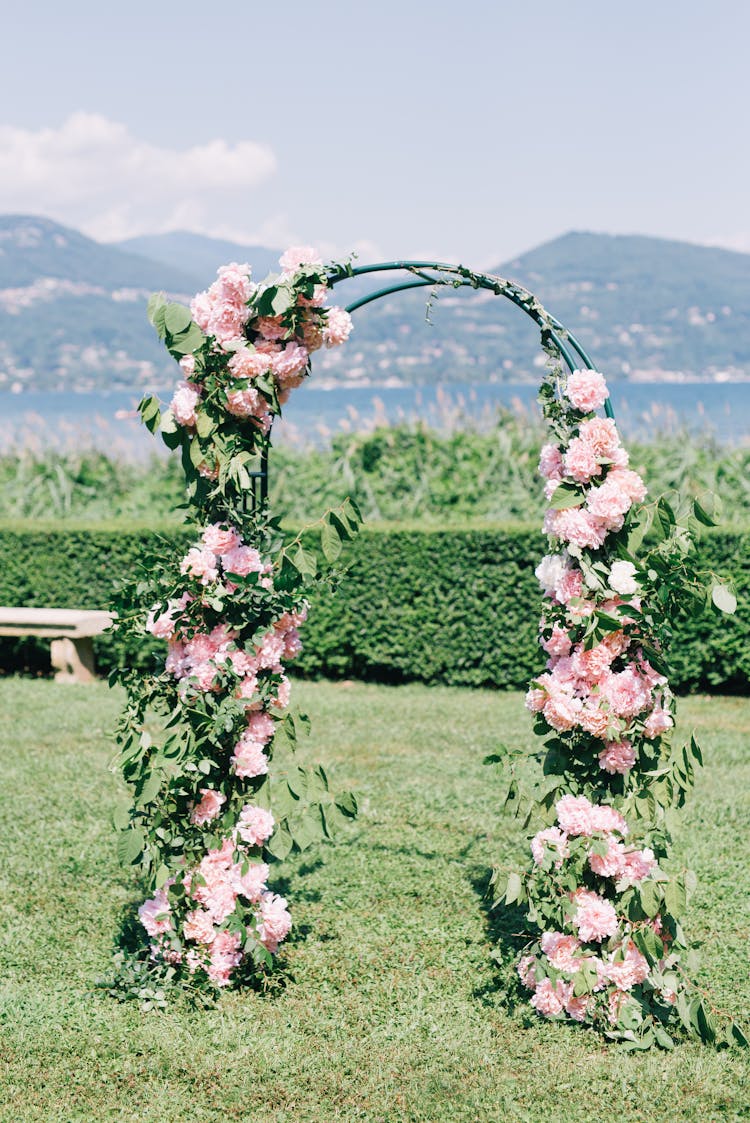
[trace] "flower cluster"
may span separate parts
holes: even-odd
[[[323,346],[334,348],[347,340],[352,326],[348,313],[337,307],[326,308],[327,283],[322,261],[311,247],[294,247],[280,257],[281,274],[259,285],[253,282],[249,265],[233,263],[218,269],[217,279],[207,290],[196,295],[190,305],[191,318],[206,338],[203,347],[180,357],[179,364],[186,379],[179,383],[169,407],[175,423],[193,433],[198,428],[200,415],[207,410],[216,420],[234,418],[254,425],[260,434],[268,434],[274,415],[287,400],[290,393],[309,374],[311,354]],[[201,467],[203,474],[213,478],[218,468],[215,461],[207,460]]]
[[[535,571],[545,596],[539,641],[547,657],[546,669],[531,684],[525,704],[536,717],[536,731],[548,737],[547,775],[556,775],[556,823],[540,831],[531,842],[533,865],[516,890],[516,900],[525,901],[542,934],[518,965],[521,979],[532,992],[531,1004],[541,1015],[590,1022],[619,1035],[648,1034],[668,1019],[679,985],[673,970],[677,960],[679,925],[670,908],[682,895],[660,863],[667,854],[668,836],[657,815],[657,796],[639,804],[631,796],[654,775],[667,776],[667,736],[674,723],[674,700],[668,686],[659,636],[653,624],[658,615],[651,566],[642,567],[630,547],[630,532],[647,491],[641,478],[630,466],[613,419],[595,415],[607,399],[606,381],[596,370],[578,370],[565,377],[557,367],[542,398],[554,440],[542,448],[539,465],[549,506],[543,524],[551,547]],[[627,809],[647,845],[628,845]]]
[[[629,828],[623,816],[610,804],[592,804],[586,797],[567,795],[556,802],[557,825],[538,832],[531,844],[534,868],[528,880],[529,899],[533,906],[554,900],[556,926],[546,929],[530,951],[521,958],[517,970],[523,984],[532,992],[531,1005],[544,1017],[567,1016],[612,1028],[624,1022],[633,1028],[642,1022],[644,1001],[668,1011],[676,1000],[672,970],[676,962],[674,920],[659,914],[632,921],[632,897],[647,885],[659,893],[659,879],[664,879],[652,850],[626,844]]]
[[[357,814],[352,793],[333,794],[324,769],[297,763],[294,756],[298,730],[307,720],[287,713],[291,689],[284,666],[302,650],[298,629],[307,616],[306,589],[326,579],[327,572],[297,539],[284,543],[262,503],[253,502],[252,463],[268,446],[272,418],[309,371],[310,354],[320,347],[344,343],[352,326],[344,310],[325,307],[329,274],[313,250],[300,246],[282,255],[280,274],[256,285],[246,264],[220,267],[216,281],[186,308],[155,295],[148,316],[185,375],[163,416],[157,398],[145,398],[139,409],[145,424],[172,448],[181,447],[190,521],[205,528],[181,559],[157,555],[120,598],[118,629],[135,647],[143,645],[144,630],[167,647],[154,674],[121,668],[128,699],[118,730],[122,771],[134,794],[118,845],[123,863],[139,863],[151,891],[138,913],[146,938],[135,958],[162,977],[173,975],[195,986],[228,986],[269,965],[292,925],[285,899],[268,888],[270,862],[336,833],[337,827]],[[323,517],[323,550],[328,563],[357,532],[360,516],[350,500]],[[154,719],[162,723],[158,735],[152,734]]]
[[[196,850],[204,836],[219,843],[206,846],[205,855],[175,876],[138,910],[141,921],[152,940],[152,955],[173,964],[183,963],[192,974],[201,969],[214,984],[224,986],[255,942],[274,954],[292,926],[285,900],[270,891],[265,883],[270,869],[262,859],[264,845],[275,830],[273,813],[251,801],[254,782],[268,772],[270,747],[278,720],[289,701],[289,684],[282,661],[294,657],[301,649],[298,628],[307,615],[304,603],[273,617],[265,625],[260,614],[248,624],[213,623],[215,598],[247,593],[274,603],[273,567],[229,525],[212,524],[205,528],[198,543],[189,549],[178,568],[189,588],[150,613],[145,627],[151,634],[168,642],[165,672],[176,680],[179,700],[188,704],[206,694],[235,701],[235,718],[215,760],[217,776],[209,787],[199,771],[186,810]]]

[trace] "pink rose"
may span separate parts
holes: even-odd
[[[616,912],[612,904],[594,892],[578,889],[573,898],[577,906],[572,922],[577,929],[581,940],[585,942],[595,941],[600,942],[614,934],[618,926],[618,920]]]
[[[243,841],[252,846],[259,846],[269,838],[273,832],[275,821],[270,811],[253,805],[244,805],[238,823],[237,832]]]
[[[563,461],[565,474],[580,483],[587,483],[594,475],[601,473],[601,466],[598,462],[596,454],[591,445],[579,438],[574,438],[570,443]]]
[[[253,572],[262,572],[264,568],[259,552],[253,547],[239,545],[230,549],[223,555],[222,564],[225,573],[229,573],[244,577]]]
[[[263,744],[253,739],[251,734],[244,732],[235,747],[231,762],[234,773],[241,778],[252,778],[268,773],[268,759],[263,750]]]
[[[604,377],[598,372],[590,370],[576,370],[569,375],[566,383],[565,394],[575,408],[584,413],[592,412],[602,407],[609,395]]]
[[[545,444],[541,449],[538,469],[540,474],[549,481],[558,481],[562,478],[563,470],[563,457],[560,448],[552,444]]]
[[[183,927],[183,932],[186,939],[205,944],[211,943],[215,936],[214,924],[209,913],[202,909],[187,913]]]
[[[581,949],[581,943],[576,937],[557,932],[544,932],[541,938],[541,949],[555,969],[569,973],[575,973],[581,967],[581,959],[575,955]]]
[[[596,417],[582,422],[579,428],[579,437],[591,447],[597,457],[610,459],[617,448],[620,442],[615,423],[613,419]]]
[[[196,412],[198,403],[200,399],[200,388],[193,383],[183,381],[178,384],[170,404],[173,415],[178,424],[188,427],[194,427],[197,419]]]
[[[223,555],[241,545],[241,539],[235,527],[226,527],[219,524],[212,524],[203,531],[202,538],[203,544],[216,555]]]
[[[554,849],[559,856],[559,861],[555,862],[558,869],[568,854],[567,843],[567,835],[557,827],[551,827],[539,831],[531,841],[531,850],[534,862],[537,866],[542,863],[547,848]]]
[[[262,896],[260,903],[260,915],[258,925],[258,933],[260,941],[272,955],[276,952],[280,943],[288,934],[292,925],[292,919],[286,907],[287,903],[284,898],[267,890]]]
[[[194,825],[202,826],[216,818],[219,814],[223,805],[226,801],[226,796],[214,789],[201,789],[201,800],[194,807],[190,815],[190,820]]]
[[[155,892],[154,898],[146,901],[138,908],[138,914],[142,924],[149,936],[153,937],[171,930],[171,912],[166,890],[161,889]]]
[[[284,273],[292,273],[298,270],[301,266],[306,265],[317,267],[321,267],[323,263],[316,250],[309,246],[302,245],[288,248],[278,261]]]
[[[611,774],[626,774],[633,766],[636,759],[636,753],[630,741],[609,741],[605,743],[605,748],[599,755],[599,764],[601,768]]]
[[[323,339],[326,347],[333,347],[343,344],[348,339],[353,327],[351,316],[344,309],[337,307],[331,307],[327,312],[325,326],[323,330]]]
[[[218,570],[215,555],[211,550],[205,548],[192,547],[180,564],[180,572],[200,579],[201,584],[206,585],[210,584],[218,578]]]
[[[554,987],[549,978],[544,978],[537,984],[535,992],[530,1002],[542,1016],[552,1017],[561,1013],[572,992],[572,988],[569,984],[565,984],[559,979]]]

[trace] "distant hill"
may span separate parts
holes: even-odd
[[[260,281],[271,272],[278,272],[280,251],[260,246],[248,246],[189,232],[180,231],[165,234],[140,236],[115,243],[119,248],[130,253],[138,254],[173,268],[187,272],[197,279],[196,284],[198,288],[206,288],[214,278],[218,267],[232,261],[251,264],[254,278]]]
[[[249,261],[258,279],[277,267],[279,250],[249,247],[183,232],[132,239],[118,245],[104,245],[42,217],[0,216],[0,389],[84,389],[165,387],[177,372],[146,321],[145,306],[150,291],[162,290],[183,301],[210,283],[218,266],[230,260]],[[570,232],[492,270],[526,285],[580,339],[600,368],[615,378],[750,378],[750,255],[645,237]],[[317,382],[425,383],[535,380],[540,359],[537,328],[518,310],[489,294],[441,289],[425,323],[426,290],[390,296],[358,310],[349,346],[315,357]],[[333,299],[344,304],[363,291],[364,281],[342,282]],[[373,290],[383,285],[382,276],[367,282]]]

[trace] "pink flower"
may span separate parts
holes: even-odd
[[[560,448],[552,444],[545,444],[541,450],[538,470],[540,474],[549,481],[558,481],[562,478],[563,470],[563,456]]]
[[[255,388],[250,388],[229,391],[227,395],[227,411],[234,416],[242,419],[262,417],[267,410],[267,403]]]
[[[232,970],[241,963],[242,957],[240,950],[241,938],[239,934],[222,931],[217,934],[211,946],[210,960],[207,971],[209,977],[217,986],[224,986],[229,983]]]
[[[266,888],[265,883],[269,873],[269,866],[264,863],[253,862],[248,865],[244,874],[242,871],[243,863],[238,863],[233,870],[233,886],[237,893],[245,897],[252,902],[257,902]]]
[[[203,531],[202,540],[204,546],[216,555],[223,555],[241,545],[241,539],[235,527],[225,527],[218,524],[212,524]]]
[[[581,598],[583,594],[583,577],[582,572],[578,569],[570,569],[562,574],[555,587],[555,595],[557,600],[562,604],[569,604],[571,600]]]
[[[594,941],[599,942],[613,935],[618,926],[617,914],[612,904],[594,892],[581,889],[576,892],[573,898],[577,906],[572,922],[577,929],[581,940],[585,942]]]
[[[230,881],[214,876],[200,893],[196,890],[194,896],[204,904],[214,923],[219,924],[224,920],[234,911],[236,903],[236,893]]]
[[[309,246],[302,245],[288,248],[279,260],[280,268],[286,273],[292,273],[298,270],[302,265],[309,265],[315,267],[319,267],[323,265],[322,260],[315,249]]]
[[[161,889],[156,891],[154,898],[146,901],[138,908],[138,914],[142,924],[149,936],[153,937],[171,930],[171,912],[166,890]]]
[[[613,674],[605,681],[602,687],[602,691],[613,710],[619,717],[630,718],[645,710],[651,703],[651,694],[647,685],[632,664],[620,672]]]
[[[542,646],[547,653],[554,656],[568,656],[571,650],[571,641],[567,632],[557,624],[554,624],[551,636],[542,642]]]
[[[592,488],[588,495],[587,502],[588,514],[608,529],[617,530],[622,526],[624,516],[632,504],[631,499],[627,492],[618,485],[617,481],[612,479],[613,472],[606,479],[599,487]]]
[[[589,704],[584,707],[579,716],[579,723],[582,729],[589,733],[596,738],[602,738],[606,733],[612,719],[611,715],[600,709],[594,704]],[[597,696],[593,696],[594,703]]]
[[[343,344],[348,339],[353,327],[351,316],[344,309],[337,307],[331,307],[327,312],[325,325],[323,329],[323,340],[326,347],[334,347]]]
[[[196,423],[196,411],[200,396],[200,388],[192,382],[183,381],[178,384],[170,404],[175,420],[180,424],[187,427],[194,427]]]
[[[628,941],[627,949],[621,959],[612,959],[605,967],[607,978],[612,982],[622,991],[629,991],[635,985],[642,983],[648,977],[649,971],[648,961],[637,949],[632,941]]]
[[[581,943],[576,937],[557,932],[544,932],[541,938],[541,949],[556,969],[568,973],[573,973],[580,969],[581,961],[575,954],[581,949]]]
[[[598,372],[591,370],[576,370],[569,375],[566,383],[565,394],[575,408],[584,413],[592,412],[602,407],[609,395],[604,377]]]
[[[531,841],[531,851],[535,864],[541,864],[548,849],[554,849],[559,856],[559,861],[555,862],[557,869],[562,864],[562,860],[567,857],[568,852],[567,845],[567,835],[557,827],[551,827],[539,831]]]
[[[522,956],[517,965],[517,972],[522,983],[527,989],[535,990],[537,984],[536,975],[536,966],[537,960],[533,955]]]
[[[264,567],[259,552],[253,547],[239,545],[230,549],[223,555],[222,564],[225,573],[229,573],[244,577],[253,572],[262,572]]]
[[[648,492],[642,479],[634,470],[617,467],[611,469],[607,477],[607,482],[610,482],[628,495],[632,502],[642,502]]]
[[[279,383],[282,387],[296,385],[306,369],[309,357],[307,349],[293,341],[288,343],[275,359],[274,366],[274,372]]]
[[[258,933],[260,941],[272,955],[276,952],[280,943],[288,934],[292,925],[292,919],[286,907],[288,902],[282,897],[269,891],[262,893],[260,904],[260,917],[258,925]]]
[[[644,724],[644,735],[649,739],[653,739],[665,732],[675,724],[670,714],[659,704],[654,709],[648,716]]]
[[[207,585],[218,579],[218,569],[214,552],[206,548],[192,547],[180,564],[180,572],[200,579],[201,584]]]
[[[586,797],[582,796],[565,795],[558,800],[555,806],[558,821],[563,831],[572,836],[585,835],[590,835],[593,830],[591,814],[593,809],[592,805]]]
[[[256,290],[256,286],[250,281],[251,267],[246,263],[240,264],[233,262],[219,268],[217,272],[218,281],[212,285],[212,290],[216,287],[221,294],[222,299],[237,305],[245,305]]]
[[[254,329],[264,338],[271,341],[277,341],[285,339],[289,333],[288,329],[283,325],[282,320],[280,316],[258,317],[253,325]]]
[[[183,929],[185,938],[203,944],[208,944],[212,942],[215,936],[215,931],[213,921],[209,913],[203,909],[199,909],[186,914]]]
[[[202,798],[199,803],[195,805],[190,815],[190,820],[194,825],[202,826],[216,818],[219,814],[223,805],[226,801],[226,796],[216,790],[204,788],[200,790]]]
[[[605,804],[599,804],[591,806],[590,818],[592,829],[603,833],[617,832],[624,837],[628,834],[628,825],[622,814],[613,807]]]
[[[607,854],[601,855],[593,851],[589,855],[589,864],[594,873],[603,877],[620,878],[625,870],[625,849],[622,843],[618,843],[611,836],[607,841]]]
[[[544,531],[561,540],[586,549],[598,549],[603,543],[606,536],[606,529],[602,523],[591,511],[580,508],[571,508],[564,510],[547,510],[544,521]]]
[[[552,1017],[561,1013],[570,995],[572,988],[558,980],[554,987],[548,978],[544,978],[537,984],[535,992],[530,1002],[542,1016]]]
[[[583,421],[579,427],[579,437],[590,445],[597,457],[609,459],[619,446],[619,436],[613,419],[596,417]]]
[[[543,708],[544,717],[551,727],[561,732],[570,730],[577,725],[579,717],[583,704],[580,699],[567,696],[562,693],[548,699]]]
[[[596,454],[592,446],[580,438],[573,438],[564,457],[564,470],[566,475],[581,483],[587,483],[594,475],[601,473],[601,467],[598,462]]]
[[[624,878],[631,881],[641,881],[650,875],[657,866],[656,858],[653,851],[649,848],[631,851],[626,854],[623,873]]]
[[[265,745],[274,735],[276,723],[269,714],[262,712],[252,713],[248,720],[247,727],[247,733],[249,737],[260,744]]]
[[[252,734],[245,732],[235,746],[231,761],[234,773],[241,778],[251,778],[268,773],[268,759],[263,750],[263,744],[253,739]]]
[[[291,683],[286,677],[282,676],[281,680],[278,685],[276,697],[274,707],[282,710],[288,707],[291,693]]]
[[[241,813],[237,828],[237,832],[242,840],[250,846],[259,846],[269,838],[273,832],[275,821],[270,811],[253,805],[245,805]]]
[[[599,764],[601,768],[611,774],[626,774],[633,766],[636,759],[636,753],[630,741],[607,741],[604,749],[599,755]]]
[[[589,1011],[589,1006],[591,1002],[590,996],[586,995],[576,997],[571,995],[565,1004],[565,1008],[566,1012],[570,1017],[579,1022],[585,1021]]]

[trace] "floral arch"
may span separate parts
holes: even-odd
[[[515,774],[517,754],[502,747],[492,761],[501,766],[506,798],[533,828],[530,868],[497,879],[498,902],[525,907],[531,940],[517,968],[532,1005],[544,1017],[588,1023],[635,1048],[670,1047],[675,1027],[708,1041],[745,1041],[737,1025],[719,1025],[707,1001],[693,989],[680,964],[687,946],[680,922],[692,876],[673,858],[670,831],[702,758],[698,744],[670,745],[675,703],[668,684],[669,621],[689,604],[711,597],[718,608],[732,612],[732,595],[722,581],[694,569],[691,535],[712,517],[696,502],[677,509],[664,499],[652,504],[620,441],[604,379],[576,339],[528,291],[510,281],[449,264],[403,261],[358,267],[324,263],[307,247],[284,254],[279,275],[254,284],[247,265],[227,265],[188,309],[155,295],[148,316],[185,375],[165,412],[152,396],[139,406],[144,423],[182,456],[194,542],[180,559],[166,549],[121,596],[117,628],[136,643],[148,632],[168,643],[167,660],[146,675],[130,668],[115,673],[128,695],[118,731],[121,767],[134,797],[118,841],[123,863],[137,865],[150,893],[138,911],[142,939],[133,959],[138,968],[204,990],[250,982],[268,968],[292,924],[287,902],[269,888],[270,863],[328,836],[357,811],[353,795],[333,791],[323,767],[302,767],[294,749],[307,720],[288,711],[290,689],[284,665],[298,653],[311,588],[336,579],[342,546],[356,534],[361,517],[350,499],[318,520],[322,558],[298,537],[288,541],[266,509],[270,428],[291,392],[307,378],[314,350],[344,344],[353,325],[349,313],[380,297],[415,288],[472,287],[506,297],[536,322],[547,361],[539,396],[550,434],[539,461],[549,506],[544,526],[549,548],[536,570],[544,596],[539,640],[548,660],[526,696],[542,745],[543,776],[527,790]],[[328,305],[330,291],[350,277],[397,272],[398,279],[342,308]]]

